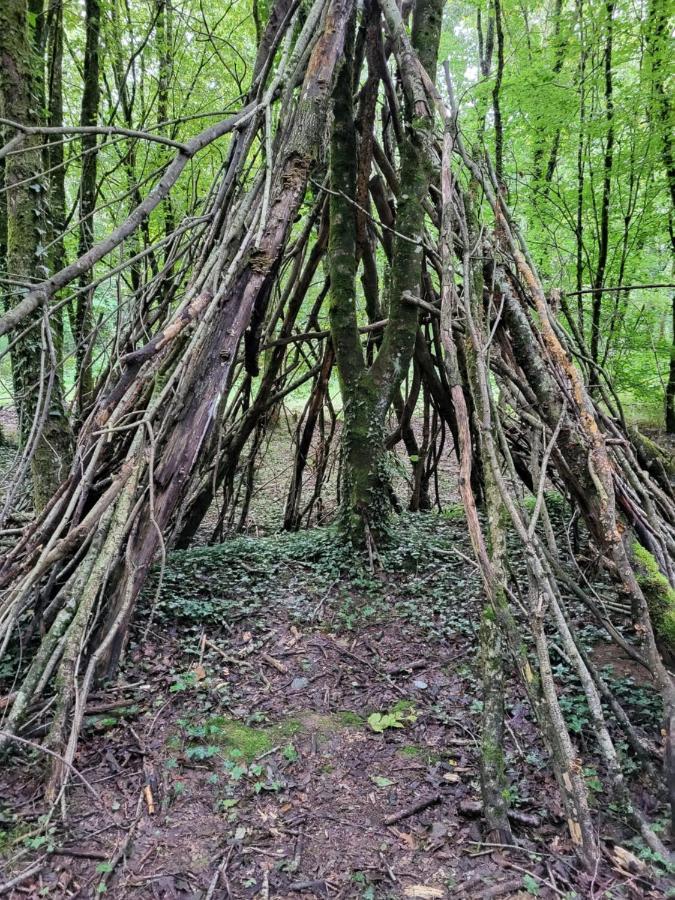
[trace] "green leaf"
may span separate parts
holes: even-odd
[[[371,775],[370,777],[373,782],[379,787],[387,787],[393,785],[394,781],[386,777],[377,775]]]
[[[538,896],[540,892],[540,886],[538,880],[534,877],[529,874],[523,875],[523,885],[525,889],[529,893],[534,896]]]

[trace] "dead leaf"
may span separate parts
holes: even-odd
[[[413,850],[417,849],[417,841],[415,837],[412,833],[408,833],[392,827],[392,830],[403,844],[409,848]]]
[[[404,894],[406,897],[417,898],[420,900],[434,900],[434,898],[445,898],[446,894],[443,889],[427,885],[412,885],[404,889]]]
[[[454,772],[448,772],[443,775],[443,779],[447,782],[452,783],[450,784],[455,784],[461,781],[460,776]]]
[[[197,680],[203,680],[206,676],[206,671],[203,665],[198,664],[194,670]]]

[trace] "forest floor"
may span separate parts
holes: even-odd
[[[577,867],[554,780],[529,709],[512,674],[508,678],[506,748],[514,847],[489,845],[479,813],[480,678],[477,647],[481,592],[473,567],[462,555],[470,553],[462,510],[451,505],[443,514],[406,515],[374,573],[340,545],[330,528],[256,538],[241,536],[223,544],[171,554],[158,592],[157,579],[144,594],[119,680],[93,697],[76,764],[90,788],[74,777],[68,796],[66,826],[57,821],[36,838],[44,811],[39,779],[46,765],[43,755],[29,754],[0,773],[2,881],[36,862],[37,872],[7,895],[16,897],[213,898],[357,898],[361,900],[460,897],[662,897],[668,891],[665,876],[643,860],[649,857],[604,789],[603,773],[584,737],[589,713],[572,678],[562,699],[568,721],[578,740],[601,834],[607,843],[606,860],[592,877]],[[658,718],[658,699],[648,686],[637,682],[592,629],[586,631],[589,646],[614,664],[605,671],[617,692],[652,734]],[[635,777],[642,806],[653,815],[658,806],[647,785],[640,791],[637,765]]]

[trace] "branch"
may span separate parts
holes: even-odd
[[[15,129],[25,136],[34,135],[69,135],[88,134],[112,136],[121,136],[153,142],[172,147],[184,153],[190,153],[189,145],[180,143],[162,135],[158,135],[143,131],[112,126],[28,126],[8,119],[0,118],[0,124]],[[8,152],[7,148],[13,144],[14,138],[9,144],[0,149],[0,158]],[[10,149],[15,149],[15,145]]]
[[[648,284],[626,285],[614,287],[590,288],[574,291],[564,292],[565,296],[578,296],[586,294],[613,292],[625,292],[634,290],[655,289],[670,289],[675,288],[675,284]]]
[[[12,330],[42,303],[46,303],[55,293],[86,272],[129,237],[170,192],[189,160],[208,145],[236,128],[252,117],[258,110],[257,104],[249,104],[237,114],[206,129],[189,141],[177,154],[154,189],[109,236],[81,256],[75,261],[36,286],[26,294],[24,298],[0,318],[0,336]]]

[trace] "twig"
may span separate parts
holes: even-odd
[[[6,882],[0,885],[0,894],[6,894],[19,884],[36,874],[43,868],[46,862],[46,857],[42,859],[42,860],[28,868],[18,875]]]
[[[423,810],[441,801],[441,794],[437,793],[420,799],[409,806],[395,813],[388,816],[383,820],[383,824],[387,825],[391,825],[410,817]]]
[[[205,900],[212,900],[220,879],[226,872],[232,855],[234,850],[234,843],[230,847],[228,852],[221,862],[209,885],[205,898]]]
[[[44,753],[58,760],[74,773],[96,799],[100,804],[101,800],[99,795],[88,780],[70,763],[59,754],[41,745],[6,731],[0,730],[0,736]]]
[[[287,675],[289,670],[284,664],[274,658],[270,655],[265,652],[260,654],[262,660],[282,674]]]

